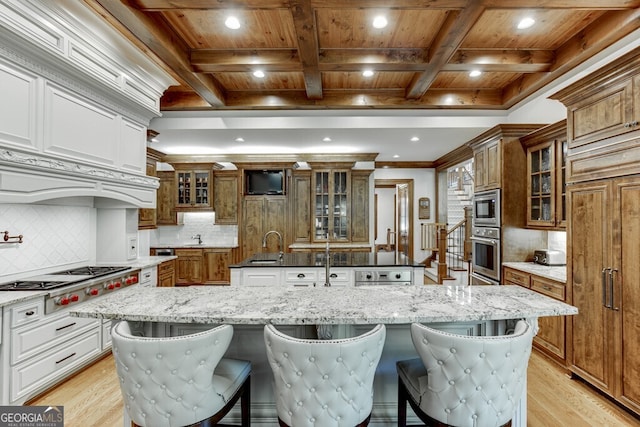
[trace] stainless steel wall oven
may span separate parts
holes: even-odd
[[[500,228],[492,227],[473,227],[472,238],[472,270],[474,275],[481,275],[499,283],[501,266]]]

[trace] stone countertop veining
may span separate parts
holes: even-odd
[[[0,291],[0,307],[3,307],[12,304],[30,300],[42,297],[49,293],[45,291]]]
[[[195,249],[218,248],[235,248],[239,247],[237,243],[235,244],[222,242],[216,243],[210,243],[206,242],[201,244],[188,243],[180,242],[174,243],[161,243],[149,245],[151,249],[168,249],[172,248],[185,249]]]
[[[567,275],[566,270],[566,265],[560,266],[547,266],[538,264],[531,262],[505,262],[501,265],[508,267],[553,280],[561,282],[566,284],[566,279]]]
[[[364,252],[334,252],[330,254],[331,260],[330,267],[395,267],[399,266],[414,267],[424,267],[424,265],[416,262],[401,254],[397,254],[393,252],[380,252],[376,253]],[[325,252],[316,252],[314,253],[287,253],[283,254],[283,258],[280,262],[278,258],[278,253],[262,253],[256,254],[244,260],[238,264],[230,265],[230,268],[261,267],[276,267],[280,268],[303,267],[324,267],[325,263]],[[276,262],[270,263],[266,262],[276,260]]]
[[[157,266],[163,262],[178,258],[174,255],[169,255],[165,256],[161,255],[162,256],[149,256],[139,257],[134,260],[122,263],[116,263],[119,265],[125,266],[129,266],[133,269],[140,269]],[[96,265],[112,265],[115,263],[99,263]]]
[[[132,287],[71,309],[70,313],[75,316],[136,321],[250,325],[271,324],[295,325],[308,324],[406,324],[414,322],[448,322],[509,319],[577,314],[577,308],[521,287],[513,286],[458,286],[426,285],[420,286],[369,287],[365,286],[352,288],[336,287],[306,288],[260,287],[206,287],[160,288]]]

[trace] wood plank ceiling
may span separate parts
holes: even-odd
[[[102,16],[166,68],[182,85],[168,89],[161,101],[161,110],[334,109],[373,108],[392,109],[507,109],[640,27],[640,0],[275,0],[84,0]],[[533,17],[535,26],[520,31],[515,25],[526,16]],[[373,28],[372,21],[377,15],[384,15],[389,23],[384,29]],[[224,26],[229,15],[237,17],[241,27],[234,30]],[[468,75],[473,69],[483,72],[478,78]],[[259,69],[266,75],[259,79],[252,74]],[[374,71],[371,77],[363,77],[364,69]]]

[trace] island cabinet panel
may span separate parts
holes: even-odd
[[[216,224],[238,224],[239,209],[238,208],[238,202],[240,195],[240,181],[238,171],[216,171],[214,174],[214,200],[215,220]]]
[[[285,247],[280,248],[278,240],[275,235],[269,236],[266,249],[262,247],[263,238],[266,232],[273,230],[278,231],[283,237],[283,239],[286,243],[286,196],[245,196],[243,203],[242,242],[243,250],[243,259],[247,258],[257,253],[266,252],[272,252],[276,253],[280,251],[287,252]]]
[[[640,176],[578,184],[570,188],[570,206],[571,218],[567,244],[570,251],[570,262],[569,279],[572,304],[579,308],[579,314],[572,320],[571,329],[572,337],[569,355],[570,369],[635,412],[640,414],[640,360],[637,356],[640,346],[640,335],[638,331],[638,317],[640,313],[640,293],[638,285],[640,281],[640,199]]]
[[[203,249],[204,275],[204,284],[209,285],[230,285],[230,273],[229,266],[231,262],[231,249],[225,248],[209,248]]]
[[[176,285],[182,285],[203,284],[203,249],[175,249],[175,254],[177,257]]]
[[[297,171],[293,173],[291,188],[289,194],[289,201],[291,209],[291,213],[292,239],[294,243],[307,243],[311,241],[311,200],[310,196],[311,190],[311,171]]]

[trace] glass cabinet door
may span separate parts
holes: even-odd
[[[347,240],[349,235],[348,209],[349,189],[349,175],[347,171],[316,171],[313,176],[314,180],[313,187],[315,189],[314,198],[314,241],[328,241]]]
[[[207,171],[176,171],[177,182],[176,207],[205,208],[210,207],[211,194],[210,193],[210,173]]]
[[[554,225],[555,220],[554,215],[554,210],[555,202],[553,197],[555,188],[554,175],[554,146],[552,142],[540,146],[529,151],[529,220],[534,222],[551,223],[548,225]]]
[[[558,196],[556,200],[558,204],[557,211],[557,221],[558,225],[565,226],[567,217],[566,210],[566,158],[568,147],[567,139],[565,139],[558,142],[558,150],[557,159],[559,159],[559,172],[557,188]]]

